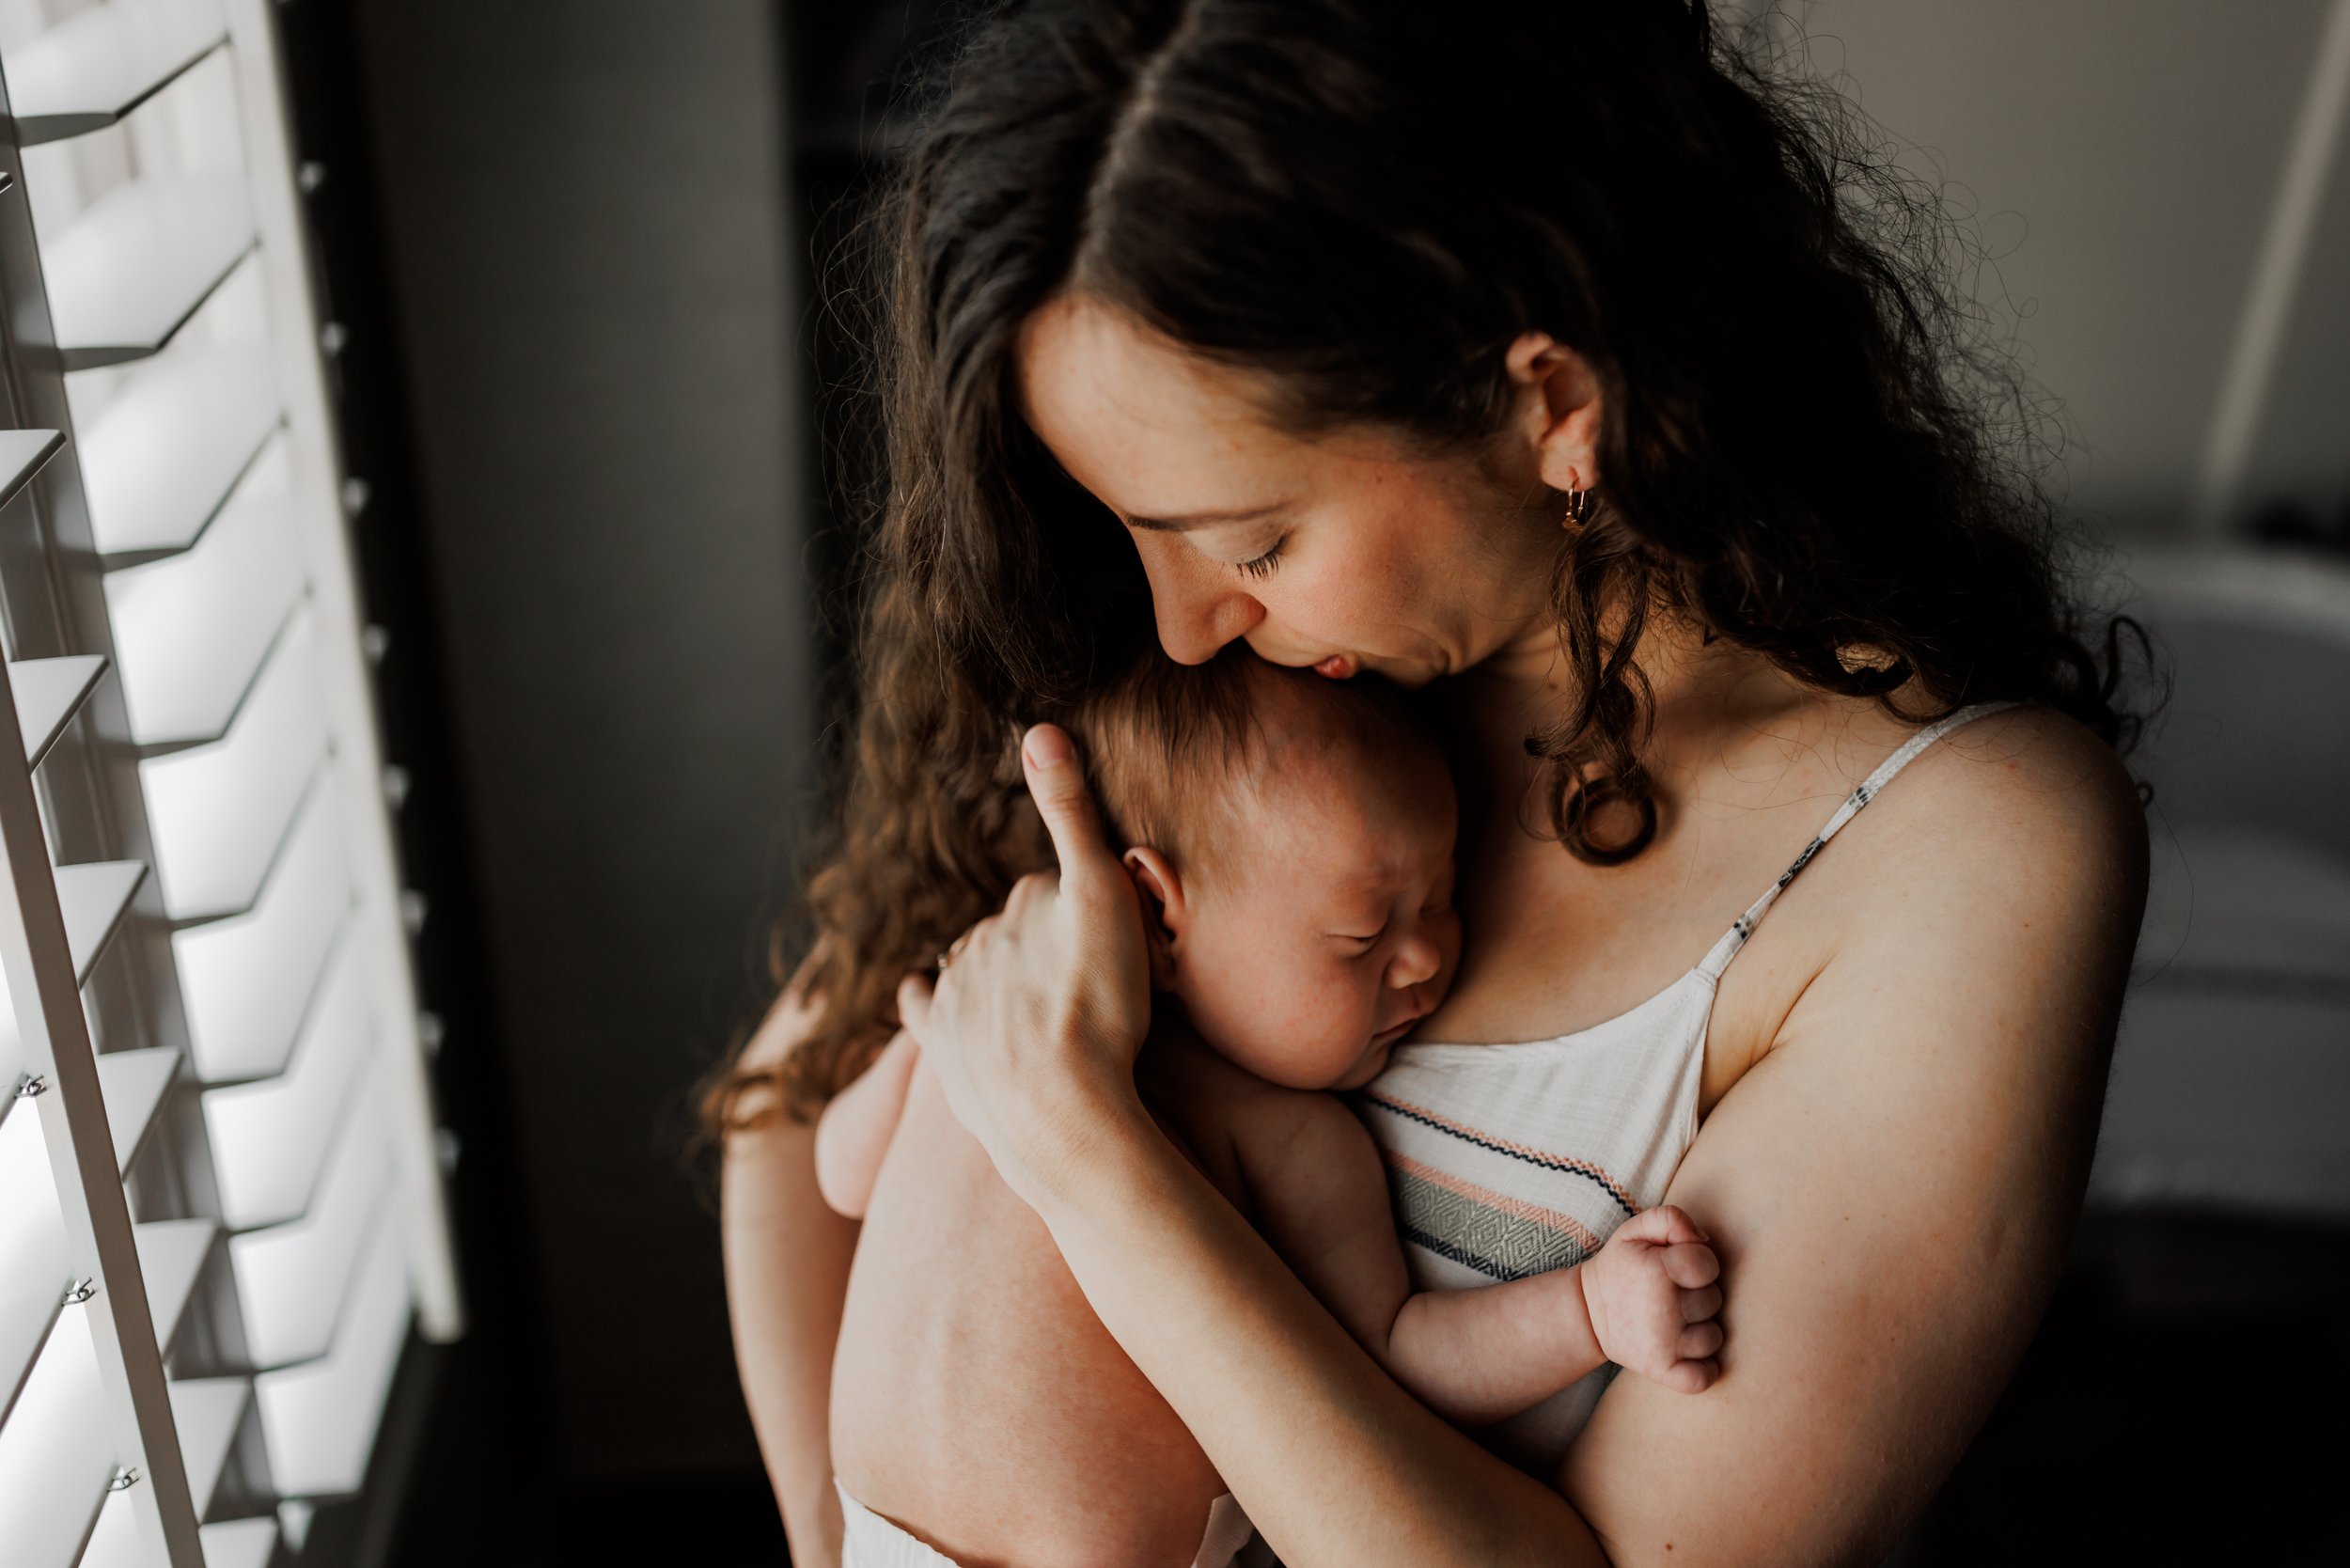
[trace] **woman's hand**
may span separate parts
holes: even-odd
[[[1030,792],[1054,845],[1060,871],[1029,875],[1017,883],[1001,912],[982,920],[958,940],[936,980],[909,976],[898,992],[901,1022],[929,1058],[957,1118],[979,1140],[1009,1184],[1029,1201],[1084,1167],[1086,1150],[1124,1118],[1142,1119],[1132,1067],[1151,1020],[1148,970],[1140,909],[1131,883],[1106,841],[1078,759],[1067,733],[1048,724],[1026,734],[1021,754]]]

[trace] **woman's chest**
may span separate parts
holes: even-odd
[[[1607,1028],[1641,1014],[1721,951],[1733,925],[1804,850],[1824,813],[1807,801],[1793,808],[1737,813],[1689,813],[1641,856],[1623,866],[1602,867],[1576,860],[1559,845],[1520,833],[1467,839],[1462,868],[1463,957],[1447,1001],[1416,1033],[1420,1041],[1495,1043],[1544,1042]],[[1706,1012],[1694,1023],[1707,1054],[1703,1104],[1708,1106],[1768,1047],[1776,1029],[1828,949],[1839,905],[1829,878],[1773,915],[1767,937],[1748,944],[1705,990]]]

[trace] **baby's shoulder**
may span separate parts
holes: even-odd
[[[1194,1161],[1230,1196],[1248,1185],[1243,1172],[1270,1155],[1309,1140],[1350,1136],[1366,1137],[1352,1111],[1334,1094],[1277,1086],[1230,1063],[1183,1030],[1156,1029],[1137,1063],[1137,1080],[1147,1104],[1187,1145]]]
[[[1234,1121],[1288,1115],[1315,1116],[1333,1111],[1341,1116],[1350,1115],[1332,1094],[1285,1088],[1269,1082],[1231,1063],[1180,1026],[1157,1025],[1136,1064],[1137,1082],[1148,1102],[1162,1112]]]

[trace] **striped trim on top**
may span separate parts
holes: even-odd
[[[1404,1241],[1503,1282],[1578,1265],[1602,1245],[1598,1237],[1570,1216],[1483,1188],[1391,1152],[1386,1157],[1398,1231]]]
[[[1490,1136],[1388,1094],[1367,1090],[1356,1094],[1358,1101],[1476,1146],[1543,1168],[1581,1177],[1602,1187],[1628,1218],[1639,1211],[1625,1186],[1594,1163],[1568,1156],[1554,1154]]]

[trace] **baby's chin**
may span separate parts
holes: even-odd
[[[1391,1042],[1369,1044],[1361,1058],[1343,1075],[1330,1086],[1331,1091],[1348,1091],[1364,1087],[1379,1074],[1386,1065],[1392,1049]]]

